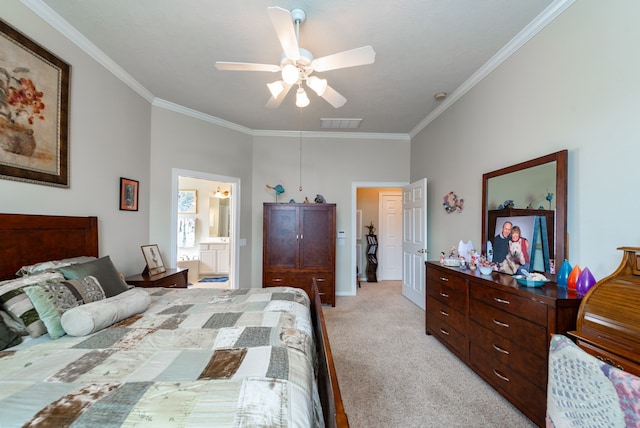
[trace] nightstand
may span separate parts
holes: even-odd
[[[167,269],[166,272],[151,276],[140,274],[133,275],[125,278],[126,283],[139,287],[146,287],[183,288],[187,288],[188,280],[188,269],[182,268],[178,268],[176,269]]]

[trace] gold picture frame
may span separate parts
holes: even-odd
[[[0,19],[0,112],[0,178],[59,187],[69,187],[68,113],[69,101],[70,65],[5,22]]]
[[[157,244],[147,245],[141,246],[142,251],[145,259],[146,265],[143,275],[151,276],[166,272],[166,269],[159,249]]]

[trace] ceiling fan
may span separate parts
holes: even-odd
[[[215,66],[218,70],[237,71],[254,71],[281,72],[281,79],[266,85],[272,95],[266,104],[267,108],[277,108],[293,86],[297,84],[296,97],[296,105],[301,108],[308,105],[310,101],[302,86],[303,82],[336,109],[346,104],[346,98],[329,86],[326,80],[312,75],[313,71],[320,72],[362,65],[370,64],[375,61],[375,52],[371,46],[366,46],[314,59],[312,54],[308,50],[298,47],[299,25],[306,19],[306,13],[301,9],[288,10],[275,6],[267,8],[270,19],[275,29],[283,49],[279,65],[235,62],[216,62]]]

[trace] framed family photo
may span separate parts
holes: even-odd
[[[145,259],[146,267],[143,273],[148,273],[149,277],[166,271],[160,251],[157,244],[152,244],[150,245],[146,245],[141,247]]]
[[[59,187],[69,187],[68,111],[69,103],[70,65],[5,22],[0,19],[0,178]]]
[[[131,211],[138,211],[138,202],[139,186],[139,182],[135,180],[124,178],[120,178],[120,202],[119,206],[120,210]]]

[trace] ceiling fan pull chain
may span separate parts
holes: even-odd
[[[303,189],[302,184],[302,135],[301,122],[301,118],[302,110],[300,109],[297,111],[299,112],[299,116],[298,120],[300,133],[299,136],[299,186],[299,190],[301,193]]]

